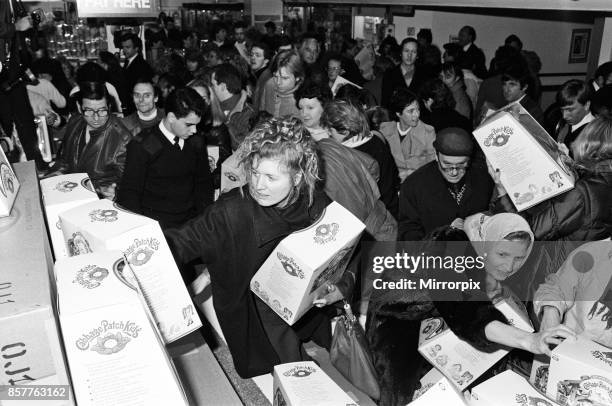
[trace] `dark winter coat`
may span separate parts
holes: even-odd
[[[600,163],[601,169],[598,174],[592,173],[583,173],[577,180],[573,189],[543,202],[521,213],[528,222],[534,234],[536,240],[592,241],[605,239],[612,235],[612,168],[610,161]],[[516,209],[507,195],[495,201],[494,212],[516,212]]]

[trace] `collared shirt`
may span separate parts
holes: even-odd
[[[136,54],[134,55],[130,58],[125,63],[124,67],[127,68],[133,61],[138,55],[139,54]]]
[[[473,43],[474,42],[471,42],[469,43],[463,47],[463,51],[466,52],[467,52],[470,47]]]
[[[163,124],[162,120],[159,124],[159,128],[163,135],[168,139],[170,143],[174,145],[174,143],[175,135],[170,132]],[[181,138],[179,138],[178,144],[181,150],[183,149],[184,144],[184,140]]]
[[[589,123],[594,120],[594,116],[589,112],[588,112],[579,123],[576,124],[571,126],[571,131],[573,132],[577,129],[584,125]]]
[[[144,121],[150,121],[154,119],[157,115],[157,109],[155,108],[150,114],[146,116],[144,115],[139,111],[137,111],[137,114],[140,119]]]

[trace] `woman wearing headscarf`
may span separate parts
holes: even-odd
[[[514,300],[518,305],[520,301],[514,293],[502,284],[506,279],[518,272],[527,259],[533,247],[534,237],[529,225],[521,216],[511,213],[503,213],[492,216],[479,213],[465,219],[463,227],[477,254],[484,262],[484,272],[477,269],[468,269],[462,274],[455,274],[480,282],[480,288],[466,293],[449,294],[445,291],[444,300],[435,300],[441,297],[434,297],[436,307],[453,332],[460,338],[467,341],[476,348],[487,352],[491,352],[503,346],[522,349],[535,354],[550,354],[549,344],[560,344],[563,338],[573,337],[575,333],[563,326],[558,326],[535,333],[530,333],[510,325],[506,318],[493,304],[500,299]]]

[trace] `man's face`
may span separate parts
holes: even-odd
[[[470,161],[470,158],[466,156],[448,156],[438,152],[436,159],[438,163],[438,167],[445,180],[453,184],[457,183],[464,177]]]
[[[414,65],[416,61],[418,52],[418,45],[413,42],[408,42],[403,45],[401,57],[402,59],[402,63],[407,66]]]
[[[254,46],[251,50],[249,62],[252,70],[257,71],[265,66],[269,61],[269,60],[265,58],[265,54],[263,49]]]
[[[582,104],[576,100],[572,104],[565,106],[561,107],[562,114],[563,118],[569,125],[573,125],[577,124],[588,114],[590,107],[590,101],[588,101],[584,104]]]
[[[238,28],[234,28],[234,36],[235,40],[239,43],[243,43],[245,41],[245,37],[244,28],[240,27],[236,27]]]
[[[109,118],[108,117],[109,114],[107,102],[105,98],[98,100],[84,98],[82,102],[82,110],[83,116],[88,125],[92,129],[96,129],[101,127],[105,125]]]
[[[299,51],[303,61],[307,64],[310,65],[316,62],[319,56],[319,49],[318,42],[314,39],[308,39],[303,44]]]
[[[137,54],[138,50],[131,39],[130,39],[123,42],[122,43],[122,49],[126,58],[130,59],[132,57]]]
[[[186,116],[181,118],[177,118],[173,113],[168,113],[168,122],[170,126],[170,131],[176,136],[180,138],[185,140],[192,136],[196,131],[196,127],[202,118],[198,116],[193,112],[191,112]]]
[[[343,74],[342,68],[341,66],[341,62],[337,60],[331,59],[328,63],[328,77],[330,81],[331,82],[335,81],[337,77]]]
[[[216,77],[217,76],[213,73],[211,80],[211,86],[214,94],[217,99],[221,101],[226,101],[224,100],[228,99],[227,88],[225,84],[217,82]]]
[[[142,114],[146,115],[152,112],[155,108],[155,104],[158,99],[155,95],[155,93],[152,85],[148,83],[139,83],[135,85],[133,92],[133,100],[138,111]]]
[[[458,36],[458,43],[462,46],[464,46],[468,44],[472,41],[469,33],[467,29],[463,28],[459,31]]]
[[[513,102],[521,98],[525,93],[527,86],[522,87],[519,81],[511,79],[503,82],[503,95],[506,101],[509,103]]]

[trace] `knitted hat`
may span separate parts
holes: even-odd
[[[437,152],[449,156],[471,156],[474,148],[474,143],[470,134],[463,129],[455,127],[442,129],[437,135],[433,145]]]

